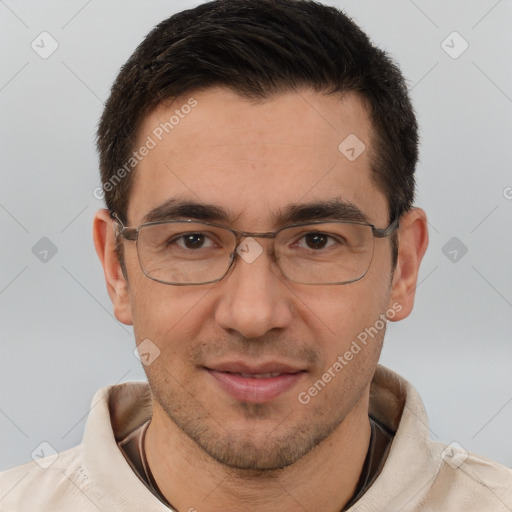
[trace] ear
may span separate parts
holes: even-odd
[[[96,251],[103,267],[108,293],[113,304],[115,317],[122,323],[128,325],[132,325],[131,305],[127,282],[123,274],[115,249],[115,222],[111,218],[108,209],[101,209],[96,212],[93,223],[93,238]]]
[[[428,245],[428,235],[427,218],[425,212],[419,208],[413,208],[402,215],[398,234],[399,238],[399,247],[397,263],[393,276],[390,300],[390,307],[395,304],[396,315],[390,320],[395,321],[401,320],[409,315],[413,309],[418,275],[419,267]],[[397,304],[401,304],[401,308],[398,312]]]

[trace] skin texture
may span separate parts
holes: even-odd
[[[315,510],[338,512],[354,492],[367,451],[370,434],[368,417],[369,387],[381,352],[384,328],[307,404],[300,403],[296,396],[311,387],[364,330],[395,305],[400,307],[392,321],[404,319],[412,309],[419,265],[428,244],[426,217],[422,209],[412,209],[400,218],[398,265],[392,275],[390,239],[376,239],[372,264],[363,280],[343,286],[297,284],[284,279],[270,253],[271,240],[257,239],[265,251],[251,264],[239,259],[223,281],[206,285],[177,287],[157,283],[144,276],[137,260],[135,242],[123,242],[128,280],[124,279],[114,248],[114,225],[105,209],[97,212],[94,222],[94,239],[117,320],[133,326],[137,344],[148,337],[162,352],[145,370],[154,396],[153,417],[146,438],[147,458],[160,490],[178,510],[217,511],[271,511],[278,502],[280,511]],[[198,105],[138,164],[129,200],[128,225],[138,226],[147,212],[172,197],[214,204],[227,210],[233,217],[232,228],[260,233],[277,229],[270,215],[290,204],[333,199],[348,201],[360,208],[377,228],[388,226],[387,200],[372,180],[369,166],[372,147],[371,125],[362,102],[355,94],[328,96],[307,90],[279,94],[263,101],[251,102],[226,89],[212,88],[176,99],[172,104],[162,105],[146,117],[141,127],[137,147],[193,95]],[[244,403],[227,394],[204,368],[228,361],[244,361],[251,365],[269,361],[285,363],[304,371],[294,387],[266,403]],[[367,149],[352,163],[337,148],[349,134],[356,134]]]

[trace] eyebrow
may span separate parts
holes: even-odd
[[[276,227],[292,224],[320,220],[338,220],[345,221],[370,222],[368,216],[358,207],[352,203],[337,198],[305,203],[293,203],[270,214],[272,221]],[[145,223],[184,218],[201,221],[222,223],[228,225],[233,225],[237,217],[233,215],[221,207],[211,204],[200,203],[180,198],[171,198],[145,214],[141,222]]]

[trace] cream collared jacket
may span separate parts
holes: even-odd
[[[385,367],[379,366],[372,384],[371,397],[371,413],[396,432],[385,466],[376,480],[359,501],[350,508],[351,512],[512,512],[512,470],[482,457],[465,452],[463,448],[455,444],[447,446],[430,440],[425,410],[421,400],[414,388],[405,380]],[[116,443],[151,415],[151,394],[146,382],[130,382],[98,390],[93,400],[82,443],[71,449],[0,473],[0,512],[170,512],[145,486],[131,469]]]

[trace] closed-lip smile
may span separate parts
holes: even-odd
[[[241,361],[230,361],[204,367],[219,386],[233,398],[238,401],[254,403],[266,403],[292,388],[306,373],[305,369],[284,363],[272,361],[256,364],[251,364]]]

